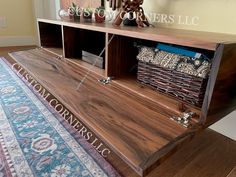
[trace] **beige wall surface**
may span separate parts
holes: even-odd
[[[235,14],[236,0],[200,0],[196,1],[186,0],[157,0],[153,1],[149,0],[145,0],[143,7],[145,11],[150,17],[152,21],[158,22],[155,26],[161,26],[165,27],[185,29],[205,31],[225,33],[236,34],[236,12]],[[6,17],[7,27],[5,28],[0,28],[0,46],[15,44],[24,45],[35,43],[36,34],[35,25],[33,2],[36,1],[26,0],[0,0],[0,17]],[[41,12],[42,10],[46,15],[46,8],[42,8]]]
[[[36,35],[34,16],[33,6],[31,0],[1,0],[0,3],[0,17],[5,17],[6,19],[6,25],[8,25],[4,28],[0,28],[0,46],[15,44],[19,44],[23,43],[27,45],[33,43],[35,39]]]
[[[225,33],[236,34],[236,0],[199,0],[195,1],[189,0],[156,0],[154,1],[146,0],[143,5],[144,11],[148,14],[152,12],[158,13],[156,18],[159,18],[159,22],[157,26],[185,29],[205,31]],[[166,20],[161,19],[165,15],[170,18],[174,16],[174,22],[175,23],[166,23]],[[193,20],[197,23],[191,24],[191,20]],[[181,16],[181,21],[179,24],[179,16]],[[188,20],[186,24],[186,17]],[[173,22],[173,21],[169,20],[169,22]]]

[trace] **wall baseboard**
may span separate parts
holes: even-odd
[[[37,44],[37,40],[35,36],[3,36],[5,37],[0,37],[0,47],[16,46],[20,46],[35,45]]]

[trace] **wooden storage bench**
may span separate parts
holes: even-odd
[[[111,149],[113,154],[122,160],[141,176],[145,176],[156,166],[185,142],[190,139],[200,130],[212,124],[234,110],[236,106],[236,36],[220,34],[171,29],[153,28],[114,27],[110,24],[78,23],[56,20],[38,19],[40,46],[44,49],[37,51],[25,51],[20,55],[12,54],[15,60],[29,72],[46,88],[73,113],[92,131]],[[195,106],[184,102],[172,96],[157,92],[137,82],[137,72],[135,68],[138,62],[136,58],[138,51],[133,43],[141,43],[151,47],[158,42],[188,47],[202,52],[212,58],[212,66],[207,84],[202,106]],[[81,58],[82,51],[86,51],[98,56],[105,46],[105,51],[102,55],[105,63],[104,69],[99,68],[85,62]],[[186,128],[179,120],[188,119],[189,126]],[[102,84],[99,79],[106,80],[109,76],[112,80],[107,80],[107,84]],[[76,86],[83,80],[82,86],[78,90]],[[58,56],[62,60],[56,60],[54,56]]]

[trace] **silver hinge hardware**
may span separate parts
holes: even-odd
[[[174,116],[170,118],[172,120],[177,122],[183,126],[187,128],[190,126],[190,120],[194,117],[195,113],[191,112],[185,112],[183,113],[179,116]]]
[[[110,83],[112,81],[112,77],[108,77],[107,79],[99,79],[98,81],[101,83],[105,85]]]

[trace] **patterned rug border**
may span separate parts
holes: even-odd
[[[4,174],[7,174],[8,177],[15,176],[16,174],[16,172],[14,168],[13,169],[13,164],[12,162],[9,154],[5,144],[4,139],[1,132],[0,133],[0,158],[1,162],[0,167],[1,171],[4,170]],[[9,163],[4,163],[6,161]]]
[[[84,149],[87,153],[91,155],[91,156],[100,167],[101,168],[107,173],[109,177],[120,177],[121,175],[116,171],[112,165],[108,162],[96,151],[94,147],[90,144],[67,122],[66,122],[64,118],[50,106],[48,102],[41,97],[38,93],[34,91],[33,87],[30,86],[26,80],[24,80],[22,75],[18,75],[16,71],[12,69],[12,65],[3,57],[0,57],[1,60],[8,66],[9,70],[13,72],[15,76],[20,79],[28,89],[30,89],[30,90],[41,102],[58,120],[63,126],[71,135]],[[18,63],[24,70],[26,72],[33,78],[36,80],[27,70]]]

